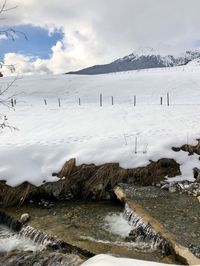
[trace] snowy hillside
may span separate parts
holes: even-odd
[[[125,71],[145,69],[156,68],[174,67],[178,66],[185,65],[194,60],[200,59],[200,50],[188,51],[184,52],[186,53],[174,54],[175,53],[169,54],[161,53],[155,50],[151,49],[146,49],[144,50],[138,50],[131,54],[122,58],[120,58],[108,64],[101,65],[97,65],[77,71],[68,73],[71,74],[86,74],[90,75],[99,74],[111,73]]]
[[[58,76],[27,76],[16,81],[9,91],[9,95],[16,94],[17,104],[14,110],[0,106],[0,113],[7,114],[10,124],[20,130],[5,129],[0,136],[0,178],[6,180],[8,184],[15,186],[26,180],[39,186],[44,180],[52,181],[58,179],[50,174],[54,172],[60,170],[65,161],[72,158],[76,158],[78,164],[87,163],[101,164],[111,162],[119,162],[122,167],[129,168],[148,165],[150,159],[155,160],[166,157],[174,159],[181,164],[182,178],[192,178],[192,168],[199,165],[199,159],[197,155],[188,156],[186,152],[173,152],[170,147],[190,143],[196,143],[195,139],[200,137],[199,119],[200,115],[200,67],[196,65],[182,67],[145,70],[95,76],[62,75]],[[3,89],[11,78],[1,78],[0,83]],[[100,107],[99,100],[101,92],[103,97],[103,106]],[[170,107],[166,103],[167,92],[169,93],[170,101]],[[159,105],[161,95],[163,99],[163,105]],[[114,105],[110,104],[112,95],[114,100]],[[134,95],[136,95],[136,106],[134,106]],[[59,107],[58,97],[61,102],[61,107]],[[137,136],[137,148],[135,146]],[[45,98],[47,105],[43,102]]]

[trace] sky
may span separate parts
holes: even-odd
[[[118,58],[139,50],[152,48],[159,53],[177,53],[185,50],[198,48],[200,45],[200,15],[199,17],[200,4],[200,0],[72,0],[7,0],[6,8],[11,8],[17,6],[17,8],[4,12],[0,14],[1,24],[0,30],[11,28],[18,32],[23,32],[27,37],[27,41],[22,34],[17,34],[14,41],[4,35],[0,35],[0,58],[6,64],[13,64],[19,73],[63,73],[79,69],[96,64],[108,63]],[[9,71],[5,68],[2,70],[6,73]],[[5,0],[0,0],[1,6]]]

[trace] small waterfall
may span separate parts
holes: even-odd
[[[30,239],[34,242],[43,245],[47,245],[51,244],[56,241],[50,236],[39,231],[39,230],[32,228],[34,227],[28,226],[23,226],[19,233],[22,236]]]
[[[57,250],[65,252],[63,253],[76,254],[85,258],[89,258],[95,255],[89,251],[80,248],[67,243],[64,241],[55,239],[53,236],[44,233],[30,226],[26,225],[22,225],[22,223],[3,212],[0,212],[0,251],[23,250],[32,250],[32,251],[48,249],[56,251]],[[5,244],[5,240],[9,244],[7,245]]]
[[[21,251],[40,251],[46,248],[45,247],[45,246],[40,245],[36,243],[35,243],[29,239],[26,239],[26,238],[19,235],[18,232],[16,232],[11,229],[10,229],[5,225],[0,225],[0,253],[5,253],[10,252],[14,250]]]
[[[6,230],[6,227],[10,233],[11,231],[14,236],[14,234],[24,238],[30,239],[35,243],[39,245],[48,246],[49,246],[55,249],[61,248],[63,246],[63,242],[59,240],[57,240],[53,237],[43,233],[40,231],[30,226],[26,226],[22,225],[22,223],[4,212],[1,212],[0,210],[0,224],[2,227],[3,225]],[[1,235],[4,231],[7,232],[5,230],[1,230]]]
[[[7,234],[7,232],[8,232],[14,236],[23,239],[28,239],[32,240],[35,244],[39,245],[52,247],[54,249],[58,249],[62,247],[63,245],[62,241],[56,240],[53,237],[43,233],[36,229],[30,226],[23,226],[21,222],[15,219],[4,212],[0,212],[0,223],[1,227],[0,234],[1,232],[1,237],[3,237],[3,233]]]
[[[161,248],[162,252],[166,254],[169,250],[168,246],[165,240],[152,228],[150,224],[142,219],[136,212],[131,209],[127,203],[125,205],[124,214],[123,214],[125,219],[128,220],[129,224],[132,226],[132,230],[129,235],[131,237],[136,241],[137,240],[148,240],[152,241],[152,247],[157,247]]]
[[[23,226],[19,233],[19,235],[23,236],[24,238],[28,238],[32,240],[33,242],[43,246],[46,247],[51,248],[54,250],[61,250],[68,253],[76,254],[80,256],[82,256],[86,258],[92,257],[94,254],[89,251],[85,250],[67,243],[64,241],[55,239],[53,236],[46,234],[32,227],[27,225],[28,226]]]

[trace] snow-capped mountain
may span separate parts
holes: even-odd
[[[67,73],[68,74],[84,74],[89,75],[102,74],[116,72],[134,70],[153,68],[172,67],[176,66],[185,65],[194,60],[200,59],[200,50],[192,51],[187,51],[179,55],[162,55],[155,52],[152,50],[147,52],[135,52],[127,56],[118,59],[108,64],[100,65],[95,65],[91,67],[85,68],[81,70]]]

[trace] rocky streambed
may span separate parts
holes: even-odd
[[[175,259],[163,255],[158,246],[150,239],[139,239],[133,242],[128,239],[129,234],[132,228],[124,216],[124,207],[117,202],[109,201],[102,201],[98,202],[90,201],[72,201],[74,202],[52,203],[46,206],[33,203],[19,208],[10,208],[5,210],[15,218],[19,218],[24,213],[29,213],[31,217],[29,225],[48,235],[52,235],[57,239],[59,239],[69,244],[91,252],[90,254],[98,254],[102,253],[111,254],[119,256],[146,260],[151,261],[175,263]],[[14,257],[18,261],[19,257],[23,257],[24,261],[31,257],[31,261],[34,260],[39,263],[34,265],[47,265],[41,259],[43,253],[43,257],[47,257],[50,261],[59,260],[67,261],[69,254],[64,253],[60,250],[50,250],[47,248],[40,250],[25,250],[17,248],[18,252],[17,253],[15,248],[6,253],[5,249],[1,256],[1,261],[5,260],[9,258],[14,261]],[[75,261],[70,264],[57,264],[60,265],[76,265],[85,259],[72,252],[71,256],[69,260]],[[27,240],[31,234],[25,234]],[[5,241],[5,238],[0,237],[0,241]],[[34,237],[35,241],[40,237]]]

